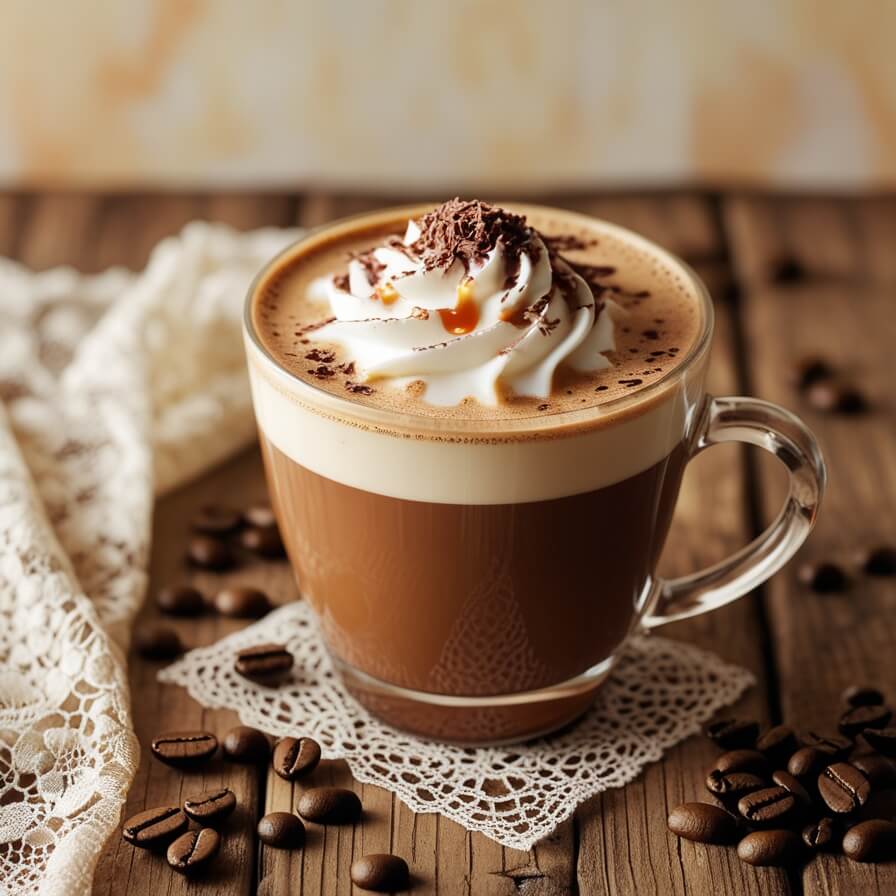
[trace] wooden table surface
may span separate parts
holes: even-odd
[[[543,201],[590,212],[636,229],[685,258],[705,277],[715,298],[717,323],[709,386],[715,394],[751,393],[797,410],[818,434],[830,469],[830,483],[818,526],[800,559],[837,558],[848,564],[856,547],[896,540],[896,416],[892,394],[896,306],[896,198],[834,199],[690,193],[539,197]],[[303,852],[280,852],[257,846],[252,829],[264,811],[292,809],[300,789],[272,775],[218,763],[203,776],[209,786],[225,782],[241,800],[213,876],[188,884],[158,861],[113,837],[97,871],[95,894],[341,894],[353,891],[347,873],[354,856],[389,850],[406,857],[415,874],[414,892],[448,894],[795,894],[896,894],[896,864],[871,866],[824,854],[799,870],[757,869],[740,863],[734,851],[680,841],[666,831],[666,812],[680,801],[704,798],[702,780],[715,751],[699,737],[674,748],[630,785],[591,799],[552,835],[527,853],[507,849],[436,815],[416,815],[383,789],[354,783],[343,762],[324,762],[313,779],[357,789],[368,813],[363,826],[315,830]],[[841,690],[852,682],[877,683],[896,695],[896,582],[857,576],[846,594],[821,597],[808,592],[796,581],[796,561],[758,592],[715,613],[669,627],[664,634],[701,645],[754,671],[759,682],[734,709],[768,723],[784,719],[797,726],[830,728]],[[89,195],[85,194],[10,194],[0,197],[0,251],[38,269],[66,263],[91,271],[118,264],[141,268],[155,243],[196,217],[222,221],[243,229],[264,225],[309,224],[394,202],[389,196],[364,199],[325,195]],[[783,475],[770,460],[729,445],[701,454],[688,471],[662,568],[682,574],[719,559],[746,542],[780,506]],[[157,504],[150,590],[186,577],[181,550],[191,512],[205,501],[239,503],[265,495],[259,456],[254,449]],[[196,726],[222,733],[237,721],[232,713],[204,710],[180,689],[156,684],[157,665],[131,656],[130,674],[136,730],[144,747],[158,731]],[[806,408],[787,381],[790,359],[820,351],[849,371],[872,398],[872,412],[858,419],[823,415]],[[182,776],[152,760],[146,748],[125,812],[181,800]],[[199,587],[211,590],[226,580],[259,585],[281,602],[297,597],[285,564],[268,563],[224,575],[191,574]],[[175,622],[187,645],[207,644],[234,630],[238,623],[209,617]],[[773,272],[782,256],[796,261],[805,276],[777,283]],[[158,614],[149,600],[141,616]]]

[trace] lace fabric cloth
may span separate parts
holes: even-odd
[[[0,894],[89,894],[98,852],[116,824],[140,754],[131,725],[124,657],[131,621],[145,594],[152,499],[240,448],[254,436],[239,330],[243,299],[254,272],[297,234],[277,229],[242,235],[223,227],[196,223],[159,245],[141,275],[118,269],[88,277],[66,268],[36,274],[8,260],[0,260],[0,822]]]
[[[607,789],[621,786],[636,777],[647,763],[658,760],[667,749],[693,733],[718,708],[732,702],[755,680],[750,673],[696,647],[650,635],[632,637],[592,709],[573,727],[558,735],[516,746],[470,748],[423,741],[382,724],[364,710],[346,692],[332,668],[309,607],[300,600],[279,609],[261,621],[208,647],[195,649],[158,674],[161,681],[182,685],[203,706],[236,710],[242,722],[278,736],[309,734],[320,741],[328,758],[345,758],[357,780],[387,788],[416,812],[438,812],[472,831],[478,831],[510,848],[525,850],[553,831],[583,801]],[[262,642],[285,642],[297,661],[292,679],[278,688],[259,687],[233,671],[236,651]]]

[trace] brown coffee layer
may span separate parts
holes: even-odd
[[[628,396],[656,382],[680,364],[699,337],[703,324],[700,298],[686,273],[632,240],[578,215],[536,207],[516,205],[507,208],[526,215],[530,225],[561,247],[562,254],[574,264],[589,266],[609,296],[626,310],[628,316],[616,324],[616,350],[608,355],[612,367],[585,376],[561,367],[556,376],[551,397],[543,399],[506,395],[498,407],[483,406],[471,399],[449,408],[430,405],[421,396],[422,384],[401,390],[381,381],[365,386],[340,346],[309,341],[308,330],[328,318],[329,308],[308,298],[310,283],[321,276],[345,271],[349,253],[366,251],[389,235],[402,234],[407,222],[404,216],[367,230],[364,224],[344,236],[314,243],[309,249],[287,254],[261,281],[255,297],[253,320],[263,345],[281,366],[314,386],[358,403],[431,418],[496,420],[534,417],[598,407],[622,396]]]

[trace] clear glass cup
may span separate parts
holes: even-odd
[[[713,328],[713,303],[698,276],[683,262],[643,238],[608,223],[588,219],[590,226],[607,230],[671,265],[691,284],[702,319],[701,333],[683,359],[655,383],[593,409],[504,421],[437,419],[363,405],[319,388],[293,375],[270,354],[257,332],[256,301],[280,265],[297,263],[317,245],[393,223],[396,229],[428,209],[405,208],[358,216],[316,229],[269,263],[250,289],[244,322],[245,345],[268,485],[300,591],[312,605],[329,652],[349,691],[365,706],[391,724],[425,737],[471,743],[500,743],[528,738],[562,727],[588,708],[631,632],[654,628],[723,606],[760,585],[790,559],[811,531],[825,484],[825,468],[814,436],[798,418],[780,407],[753,398],[708,396],[703,385]],[[758,538],[726,560],[683,578],[664,579],[655,574],[687,461],[711,446],[728,440],[759,446],[782,461],[789,473],[789,495],[777,518]],[[486,502],[477,489],[485,468],[496,470]]]

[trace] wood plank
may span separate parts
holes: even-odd
[[[125,817],[151,806],[181,802],[184,797],[212,786],[226,785],[236,793],[240,805],[226,827],[222,852],[211,873],[200,881],[187,883],[169,870],[162,859],[132,848],[113,835],[98,868],[94,890],[98,894],[125,892],[147,893],[162,889],[170,893],[248,894],[255,891],[255,827],[262,803],[261,781],[256,770],[216,761],[197,774],[183,775],[152,760],[147,744],[160,731],[202,727],[221,735],[237,721],[235,713],[204,710],[180,688],[158,685],[155,676],[160,664],[129,656],[134,724],[143,749],[140,766],[126,806]],[[182,560],[190,516],[204,503],[220,502],[222,483],[226,483],[228,500],[239,506],[264,497],[258,456],[251,452],[159,502],[155,512],[149,598],[140,615],[141,620],[160,618],[151,598],[161,586],[176,581],[190,581],[211,594],[225,583],[253,583],[282,601],[296,594],[284,564],[261,563],[239,569],[227,577],[189,571]],[[207,216],[227,220],[239,227],[286,223],[290,201],[206,202],[199,196],[132,197],[118,196],[106,202],[96,221],[94,260],[97,267],[120,263],[135,269],[143,268],[153,246],[163,237],[177,232],[191,219]],[[241,623],[209,616],[194,620],[170,620],[189,647],[211,643],[241,627]]]
[[[579,833],[578,878],[581,893],[789,893],[788,877],[777,869],[755,869],[740,862],[733,850],[702,846],[677,839],[666,830],[667,811],[682,801],[709,799],[702,782],[717,752],[702,737],[693,737],[673,750],[624,789],[607,792],[579,809],[575,816]],[[742,456],[737,446],[720,446],[699,456],[688,469],[660,570],[667,575],[682,575],[724,558],[748,540],[747,509]],[[710,203],[691,196],[687,210],[669,213],[669,199],[622,200],[615,198],[605,201],[576,203],[577,207],[636,230],[679,255],[687,256],[700,274],[718,270],[723,248]],[[747,597],[723,609],[664,629],[659,634],[697,644],[753,671],[759,683],[731,711],[736,714],[768,721],[767,686],[761,648],[762,630],[753,597]],[[716,331],[707,387],[715,395],[739,393],[732,315],[720,289],[727,281],[726,274],[715,287]]]
[[[833,730],[840,692],[851,682],[877,683],[895,697],[896,591],[892,580],[876,580],[860,575],[851,564],[852,550],[880,542],[893,542],[896,525],[896,429],[892,399],[892,346],[894,302],[890,236],[896,221],[896,200],[876,200],[869,204],[834,201],[806,203],[800,200],[781,200],[778,214],[770,214],[765,201],[739,197],[724,204],[734,255],[757,258],[774,246],[776,232],[808,253],[815,246],[829,256],[816,264],[807,254],[810,272],[828,271],[813,281],[780,287],[754,284],[743,299],[747,356],[758,395],[797,409],[818,436],[832,475],[816,529],[801,559],[835,559],[848,565],[855,577],[851,590],[842,595],[816,596],[797,584],[795,564],[775,578],[767,591],[784,718],[802,727]],[[859,419],[818,414],[805,406],[787,383],[786,372],[795,358],[820,352],[851,373],[874,399],[874,411]],[[840,856],[824,855],[807,865],[803,874],[804,893],[896,893],[896,865],[858,865]],[[778,498],[781,484],[763,468],[762,475],[768,503]]]

